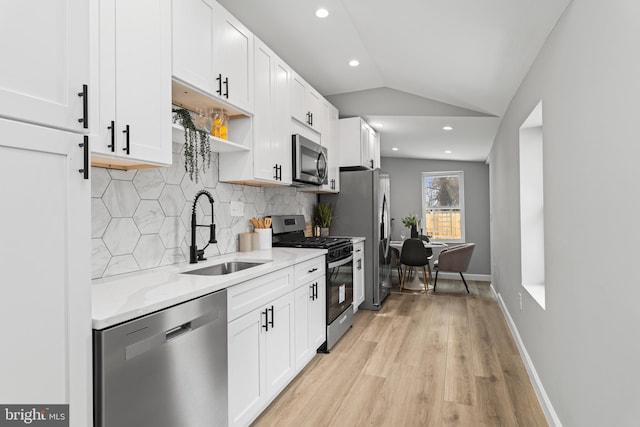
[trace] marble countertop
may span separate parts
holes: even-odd
[[[275,248],[256,251],[232,253],[211,258],[196,264],[182,263],[154,269],[98,279],[92,281],[92,329],[102,329],[157,311],[234,285],[277,270],[326,254],[326,249]],[[264,262],[264,264],[237,272],[218,276],[206,276],[180,273],[230,261]]]

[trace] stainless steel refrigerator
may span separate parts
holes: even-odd
[[[365,237],[365,299],[359,308],[373,310],[380,310],[383,300],[388,296],[391,286],[390,249],[389,245],[391,225],[390,210],[390,179],[389,174],[379,169],[373,170],[340,170],[340,193],[336,194],[320,195],[320,201],[330,203],[333,208],[333,220],[331,226],[331,235]]]

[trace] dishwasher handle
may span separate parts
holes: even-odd
[[[176,338],[189,332],[192,330],[191,322],[188,322],[184,324],[171,329],[165,332],[165,336],[166,342]]]
[[[221,319],[221,312],[218,310],[213,310],[190,321],[160,333],[143,338],[136,342],[125,347],[125,360],[131,359],[170,342],[211,322]],[[139,331],[143,332],[146,328]]]

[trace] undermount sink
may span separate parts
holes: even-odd
[[[183,272],[182,274],[189,274],[211,276],[223,275],[233,273],[264,264],[266,262],[247,262],[233,261],[214,265],[198,269]]]

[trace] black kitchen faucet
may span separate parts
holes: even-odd
[[[207,260],[204,257],[204,250],[212,243],[217,243],[215,233],[214,212],[214,208],[213,206],[214,200],[211,194],[205,190],[201,190],[196,195],[192,206],[191,229],[190,263],[197,263],[198,261]],[[200,225],[196,223],[196,208],[199,197],[204,195],[207,196],[211,205],[211,225]],[[210,227],[210,237],[209,241],[204,248],[200,249],[197,248],[196,235],[196,227]]]

